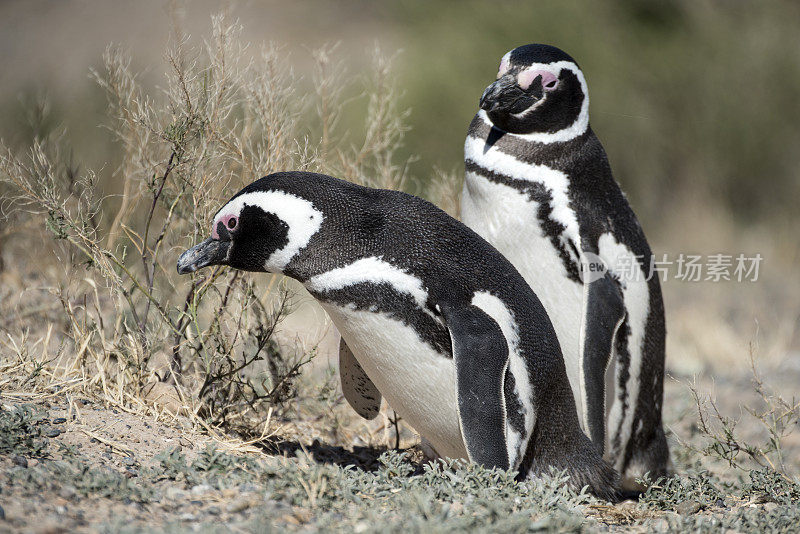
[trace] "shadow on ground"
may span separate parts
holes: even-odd
[[[389,449],[385,447],[375,447],[353,446],[352,450],[339,446],[327,444],[315,439],[310,445],[292,440],[278,441],[262,445],[263,451],[267,454],[277,456],[295,457],[299,450],[310,456],[315,462],[334,465],[341,467],[352,466],[365,471],[373,472],[379,469],[381,465],[379,457]]]

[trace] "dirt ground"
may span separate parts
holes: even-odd
[[[323,529],[314,521],[314,499],[296,504],[245,473],[250,469],[272,469],[279,473],[290,464],[308,469],[308,462],[368,471],[375,469],[383,447],[358,447],[323,432],[288,440],[270,450],[243,449],[240,443],[221,441],[199,431],[185,419],[157,420],[58,393],[48,398],[29,399],[14,394],[2,396],[2,409],[7,412],[23,404],[34,406],[39,415],[33,427],[47,443],[47,454],[0,454],[0,504],[4,518],[0,523],[0,532],[71,532],[177,530],[212,530],[255,531],[268,526],[304,530]],[[604,530],[631,529],[635,531],[669,530],[688,515],[707,517],[746,508],[769,512],[779,505],[771,502],[752,502],[732,496],[714,511],[689,499],[667,511],[652,510],[630,501],[615,505],[593,504],[582,510],[593,522],[578,529]],[[694,402],[687,384],[688,376],[675,376],[666,381],[666,423],[671,432],[672,451],[680,470],[687,462],[689,454],[683,443],[699,444]],[[733,413],[743,403],[756,401],[747,375],[733,376],[717,373],[714,378],[696,382],[697,390],[714,393],[722,413]],[[208,461],[210,449],[226,458],[219,468],[232,476],[205,480],[197,475]],[[772,369],[768,376],[772,384],[790,389],[800,381],[800,369]],[[793,433],[784,444],[786,457],[796,464],[800,454],[800,433]],[[763,436],[757,425],[742,428],[743,436],[755,439]],[[724,478],[734,479],[734,473],[718,467]],[[345,418],[349,407],[341,405],[337,407]],[[307,496],[317,491],[308,486]],[[362,530],[372,530],[365,523]]]

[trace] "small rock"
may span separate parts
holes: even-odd
[[[54,438],[59,436],[59,435],[63,432],[59,429],[50,428],[44,432],[44,435],[49,438]]]
[[[179,516],[180,521],[194,521],[196,518],[193,514],[189,513],[184,513]]]
[[[66,423],[67,419],[63,417],[59,417],[52,420],[52,423],[55,424],[62,424]]]
[[[675,510],[678,514],[683,515],[690,515],[698,512],[703,507],[696,501],[688,500],[680,503],[676,506]]]
[[[765,512],[771,512],[778,508],[778,504],[774,502],[769,502],[764,504],[763,508]]]
[[[123,463],[128,466],[132,466],[136,464],[136,459],[130,456],[126,456],[123,460]]]
[[[219,515],[221,512],[220,508],[216,506],[210,506],[210,507],[206,509],[206,512],[211,515]]]
[[[16,465],[24,468],[28,468],[28,461],[25,457],[18,455],[14,455],[12,458],[12,462]]]
[[[71,486],[63,486],[59,492],[59,496],[67,500],[71,500],[76,496],[77,492],[75,488]]]
[[[173,500],[177,500],[185,498],[187,492],[179,488],[173,486],[166,489],[165,495],[167,499]]]
[[[195,486],[191,489],[191,493],[194,495],[201,495],[205,493],[209,492],[213,490],[213,487],[207,484],[200,484]]]
[[[226,510],[230,513],[237,513],[245,510],[249,508],[253,505],[252,499],[248,497],[239,499],[229,504]]]
[[[652,532],[664,532],[668,531],[669,527],[669,521],[665,518],[659,518],[651,521],[648,525],[649,530]]]
[[[6,518],[4,509],[0,505],[0,520],[5,520],[5,518]]]
[[[67,510],[66,507],[62,506],[56,506],[56,512],[61,515],[62,515],[66,514]]]

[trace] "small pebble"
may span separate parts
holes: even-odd
[[[49,438],[54,438],[59,436],[62,432],[61,430],[52,428],[45,431],[44,435]]]
[[[232,503],[227,506],[227,512],[232,513],[237,513],[245,510],[251,507],[253,503],[250,498],[242,498]]]
[[[213,490],[213,487],[207,484],[200,484],[195,486],[191,489],[191,493],[194,495],[201,495],[208,492]]]
[[[189,513],[184,513],[179,516],[180,521],[194,521],[196,518],[193,514]]]
[[[682,515],[690,515],[696,513],[701,509],[701,505],[696,501],[687,500],[682,502],[676,506],[675,511]]]
[[[778,504],[774,502],[769,502],[764,504],[763,508],[765,512],[771,512],[778,508]]]
[[[179,488],[173,486],[168,488],[165,493],[165,495],[168,499],[173,500],[183,499],[186,495],[185,491]]]
[[[220,508],[216,506],[210,506],[210,507],[206,509],[206,512],[211,515],[219,515],[221,512]]]
[[[71,486],[63,486],[59,492],[59,496],[67,500],[71,500],[76,496],[77,492],[75,488]]]
[[[28,466],[28,461],[25,457],[18,455],[14,455],[12,458],[12,462],[16,465],[25,468],[29,467]]]
[[[60,417],[58,418],[53,419],[52,423],[55,424],[62,424],[66,423],[66,418]]]

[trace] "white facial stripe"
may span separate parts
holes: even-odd
[[[579,228],[575,211],[570,206],[568,192],[569,179],[563,172],[541,165],[529,164],[521,161],[499,150],[494,146],[490,147],[484,154],[485,140],[472,137],[468,137],[465,143],[465,159],[470,160],[491,171],[518,179],[541,183],[549,190],[552,196],[552,212],[549,217],[565,227],[565,234],[579,244]]]
[[[385,261],[381,258],[375,256],[360,259],[346,266],[334,269],[315,276],[306,282],[306,287],[312,291],[319,292],[335,290],[365,282],[376,283],[388,283],[397,291],[411,296],[415,302],[422,310],[427,312],[426,303],[428,298],[428,294],[420,279]]]
[[[534,63],[525,69],[545,70],[551,72],[557,77],[563,68],[572,71],[577,77],[581,86],[584,97],[579,115],[571,125],[556,132],[538,132],[527,134],[508,134],[524,140],[547,144],[551,143],[568,141],[581,135],[587,130],[589,123],[589,96],[588,87],[582,72],[575,64],[569,61],[561,61],[552,63]],[[484,110],[479,110],[478,115],[488,126],[493,124]],[[525,111],[517,116],[524,116]]]
[[[628,408],[625,414],[620,432],[620,443],[624,446],[631,438],[635,405],[638,400],[644,338],[647,318],[649,314],[649,290],[645,275],[633,252],[625,245],[618,242],[611,233],[603,233],[598,240],[599,255],[612,274],[616,266],[624,265],[627,271],[633,263],[634,273],[626,272],[623,277],[625,281],[622,291],[630,332],[628,340],[628,349],[631,356],[628,369],[629,375],[626,383],[627,401]],[[615,399],[609,413],[607,427],[607,444],[612,443],[622,417],[622,406],[616,391]],[[619,455],[617,469],[621,468],[621,463],[624,459],[624,455]],[[617,365],[618,376],[624,369],[622,365]],[[619,379],[615,377],[615,385]]]
[[[265,268],[271,272],[281,272],[284,268],[298,252],[308,244],[311,238],[320,228],[324,218],[322,212],[316,209],[310,201],[282,191],[258,191],[241,195],[233,199],[218,212],[212,225],[215,229],[219,221],[226,216],[233,215],[239,217],[242,210],[246,205],[256,206],[266,212],[272,213],[288,225],[287,244],[284,248],[274,251],[266,261]]]
[[[527,369],[519,348],[519,330],[513,314],[499,298],[487,292],[479,291],[474,293],[471,304],[479,308],[492,318],[499,326],[508,344],[509,359],[508,368],[514,377],[515,385],[515,392],[524,410],[526,436],[529,437],[535,423],[535,414],[532,403],[532,391]],[[527,449],[527,438],[520,448],[521,436],[506,432],[509,446],[509,462],[512,467],[517,467],[517,463],[523,459],[517,457],[517,451]]]

